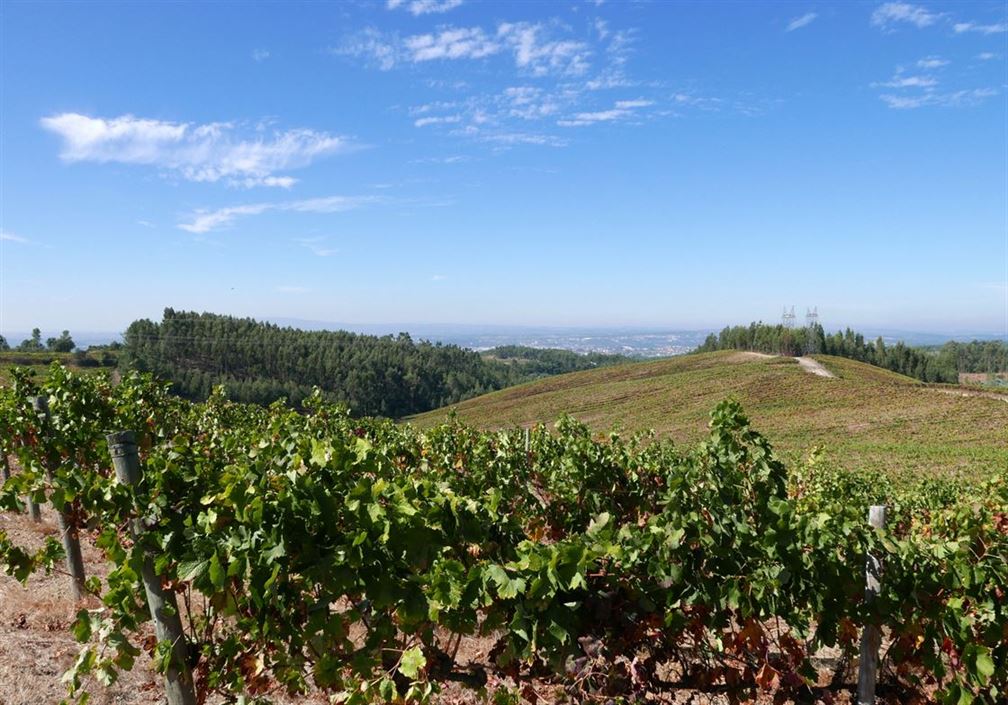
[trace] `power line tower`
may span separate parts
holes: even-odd
[[[818,342],[816,338],[816,333],[819,323],[819,318],[816,306],[811,309],[807,309],[805,326],[806,332],[805,353],[809,354],[821,352],[818,348]]]
[[[793,328],[795,324],[796,318],[794,307],[793,304],[789,310],[785,305],[782,315],[782,323],[785,328]]]

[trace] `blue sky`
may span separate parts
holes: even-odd
[[[817,306],[827,327],[847,325],[915,330],[1008,332],[1008,110],[1008,22],[1004,3],[478,2],[471,0],[400,0],[351,3],[24,3],[8,1],[1,7],[0,329],[119,330],[138,317],[158,318],[164,306],[244,315],[361,322],[704,327],[778,317],[782,305]]]

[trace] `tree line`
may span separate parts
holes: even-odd
[[[50,337],[43,344],[40,328],[34,328],[30,337],[24,340],[13,349],[18,352],[58,352],[65,353],[73,351],[76,346],[68,330],[64,330],[59,337]],[[4,336],[0,335],[0,351],[9,351],[11,348]]]
[[[901,341],[887,346],[880,335],[875,341],[866,340],[863,335],[848,328],[828,336],[820,324],[799,328],[789,328],[782,325],[754,322],[748,325],[726,327],[718,334],[711,333],[695,352],[710,352],[720,350],[743,350],[790,356],[819,353],[838,356],[865,362],[927,382],[957,383],[959,372],[1008,372],[1008,344],[1002,341],[948,342],[940,346],[915,347],[907,345]]]
[[[166,308],[161,323],[145,319],[133,322],[126,331],[119,362],[123,367],[151,372],[173,383],[173,392],[188,399],[206,400],[214,386],[222,384],[231,400],[264,404],[283,398],[297,406],[318,386],[327,400],[346,403],[355,415],[377,415],[395,418],[432,409],[549,374],[585,369],[628,359],[621,356],[584,356],[568,351],[544,351],[514,347],[488,351],[485,355],[453,345],[414,340],[407,334],[376,336],[340,331],[308,331],[242,318],[203,313],[177,311]]]

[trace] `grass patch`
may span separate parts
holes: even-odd
[[[567,412],[601,432],[616,426],[629,431],[651,429],[682,444],[692,444],[705,437],[708,414],[718,401],[730,396],[740,400],[756,428],[767,435],[784,457],[792,461],[821,445],[826,463],[847,469],[880,472],[894,476],[961,475],[981,479],[994,468],[1008,467],[1008,403],[1001,399],[951,394],[875,366],[833,356],[815,356],[837,378],[831,379],[806,373],[793,358],[763,357],[728,350],[624,365],[558,376],[495,392],[452,406],[462,420],[488,429],[551,423]],[[447,408],[408,418],[419,426],[430,426],[446,418]]]

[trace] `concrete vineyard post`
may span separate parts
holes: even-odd
[[[878,666],[878,658],[881,639],[880,628],[874,624],[866,624],[863,629],[860,649],[859,672],[857,699],[858,705],[873,705],[875,701],[875,694]],[[869,554],[866,561],[866,578],[865,599],[868,604],[874,602],[881,590],[881,578],[882,566],[879,558]],[[882,505],[872,505],[869,511],[869,523],[875,530],[880,530],[884,527],[886,519],[886,507]]]
[[[9,461],[6,453],[2,453],[0,459],[0,482],[0,486],[10,478],[10,472]]]
[[[73,598],[79,600],[85,595],[85,574],[79,539],[79,531],[71,504],[64,502],[61,506],[57,506],[57,524],[66,558],[66,566],[71,577]],[[43,433],[47,433],[50,421],[48,402],[45,396],[32,397],[32,404],[42,423]],[[45,459],[44,466],[46,476],[50,483],[54,482],[56,469],[59,464],[58,458],[50,456]],[[29,508],[34,519],[39,509],[35,502],[29,499]]]
[[[142,561],[141,575],[158,640],[170,642],[172,646],[171,662],[165,675],[166,685],[166,700],[169,705],[195,705],[196,701],[191,669],[188,664],[187,645],[180,618],[175,593],[163,589],[161,577],[155,573],[153,557],[147,554]],[[141,482],[141,473],[135,433],[130,430],[107,434],[107,442],[117,478],[121,483],[134,488]],[[131,531],[135,539],[139,540],[144,530],[140,518],[135,518],[131,525]]]

